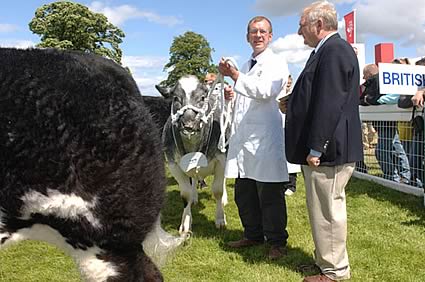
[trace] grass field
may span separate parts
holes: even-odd
[[[228,181],[229,204],[226,208],[228,226],[226,230],[216,230],[214,224],[215,205],[209,189],[200,190],[199,204],[193,208],[193,237],[172,256],[162,270],[166,281],[301,281],[303,276],[296,271],[298,265],[312,263],[313,244],[305,204],[305,193],[302,178],[298,177],[298,191],[287,199],[288,211],[289,251],[288,256],[274,262],[268,260],[265,255],[268,246],[259,246],[242,250],[231,250],[224,245],[228,241],[242,237],[242,230],[233,197],[233,180]],[[352,271],[352,281],[425,281],[425,211],[422,198],[397,192],[367,181],[352,179],[347,188],[347,199],[349,222],[349,237],[348,248]],[[80,281],[77,270],[72,260],[53,247],[37,242],[24,242],[0,252],[0,281]],[[175,182],[170,177],[167,192],[167,200],[163,213],[163,227],[175,235],[178,228],[183,205]]]

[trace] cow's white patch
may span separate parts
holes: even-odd
[[[75,249],[69,244],[67,243],[65,238],[56,230],[46,225],[39,224],[35,224],[28,228],[23,228],[12,234],[12,236],[5,242],[5,246],[19,241],[28,239],[44,241],[54,245],[63,250],[71,256],[73,257],[79,267],[81,273],[87,281],[106,281],[109,277],[118,276],[119,274],[116,266],[109,262],[106,262],[97,258],[96,255],[101,254],[102,250],[96,246],[86,249],[88,250]]]
[[[78,264],[82,275],[88,281],[106,281],[108,278],[118,276],[120,275],[115,265],[109,262],[104,261],[97,258],[97,254],[101,254],[101,250],[97,247],[93,247],[85,251],[80,250],[75,253],[74,257]]]
[[[190,101],[190,95],[197,87],[199,83],[198,79],[194,76],[185,76],[179,80],[179,83],[184,91],[185,92],[187,101]]]
[[[91,210],[96,206],[97,200],[95,196],[91,202],[88,202],[73,193],[69,194],[63,194],[55,190],[49,189],[47,191],[47,196],[39,192],[33,190],[24,194],[21,198],[24,203],[21,210],[21,219],[29,219],[32,213],[38,213],[46,216],[51,215],[59,218],[77,220],[83,217],[87,219],[95,228],[100,228],[101,226],[100,222],[93,214]]]

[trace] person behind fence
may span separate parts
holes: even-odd
[[[337,32],[338,26],[337,13],[333,4],[326,1],[318,1],[309,5],[303,10],[299,24],[298,34],[303,36],[305,45],[315,48],[296,82],[286,108],[285,145],[288,161],[302,165],[302,169],[305,185],[307,206],[315,248],[314,255],[315,263],[320,269],[320,274],[305,277],[303,281],[336,281],[350,278],[350,268],[346,244],[347,236],[347,218],[345,188],[354,170],[355,162],[363,159],[360,118],[358,105],[360,73],[357,58],[352,47]]]
[[[364,82],[360,86],[360,96],[359,105],[366,106],[370,105],[366,98],[373,97],[374,93],[378,93],[379,92],[373,89],[378,89],[377,81],[368,79],[374,76],[377,76],[378,72],[378,66],[375,64],[367,64],[363,69],[363,76]],[[366,150],[371,147],[376,135],[376,141],[377,139],[377,130],[373,127],[372,122],[368,121],[368,122],[361,122],[362,133],[362,137],[363,149]],[[363,159],[362,161],[356,162],[356,171],[364,173],[368,173],[368,168]]]
[[[368,123],[362,123],[362,137],[364,148],[364,149],[368,149],[373,146],[372,145],[372,144],[377,137],[377,132],[375,128],[373,126],[371,122],[366,122]],[[365,95],[366,97],[365,88],[366,88],[365,84],[368,78],[372,77],[374,75],[378,74],[378,66],[375,64],[369,64],[364,67],[363,72],[363,76],[364,82],[360,87],[360,105],[369,105],[364,100]]]
[[[233,87],[229,85],[225,87],[225,95],[226,99],[234,98],[234,113],[225,170],[225,178],[235,178],[235,200],[244,231],[243,238],[237,241],[228,242],[227,246],[231,248],[242,248],[262,244],[265,239],[269,244],[268,258],[274,260],[286,255],[286,246],[288,237],[287,226],[287,217],[284,182],[289,181],[284,148],[282,118],[275,98],[285,87],[289,73],[288,67],[284,58],[274,53],[268,46],[272,39],[272,24],[268,18],[261,16],[256,16],[248,22],[246,39],[251,46],[253,51],[251,57],[239,71],[222,58],[219,64],[219,70],[222,75],[230,77],[235,83]]]
[[[401,108],[408,108],[412,109],[412,120],[408,122],[399,122],[399,130],[405,131],[406,140],[402,141],[406,149],[407,149],[411,171],[411,184],[423,189],[424,173],[423,157],[424,153],[423,112],[423,96],[425,90],[421,87],[414,96],[408,95],[400,95],[398,106]],[[425,66],[425,58],[421,58],[414,65]],[[417,126],[413,126],[415,122]]]
[[[383,173],[383,178],[407,184],[409,183],[410,175],[410,167],[407,155],[401,143],[397,129],[397,121],[373,121],[372,124],[378,133],[378,138],[375,150],[375,156]],[[378,71],[379,73],[378,67],[374,64],[365,65],[363,72],[365,81],[362,101],[365,102],[361,105],[370,105],[374,106],[386,104],[397,104],[400,94],[380,94],[379,88]]]

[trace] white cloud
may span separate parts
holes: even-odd
[[[425,41],[425,33],[424,29],[425,21],[425,0],[412,0],[408,2],[401,0],[394,0],[390,1],[382,0],[369,0],[365,1],[358,1],[354,6],[357,12],[357,21],[358,35],[366,37],[369,35],[376,35],[393,40],[400,40],[403,45],[416,46],[418,53],[424,49]]]
[[[404,0],[336,0],[332,1],[338,10],[339,4],[345,3],[352,4],[352,8],[356,9],[357,27],[357,42],[364,42],[370,36],[376,36],[394,41],[399,40],[402,45],[416,47],[418,55],[425,55],[425,0],[411,0],[407,2]],[[255,4],[255,8],[260,11],[269,15],[278,16],[282,16],[299,15],[304,7],[313,2],[310,0],[291,0],[287,1],[275,0],[257,0]],[[344,15],[339,14],[340,21]]]
[[[166,63],[167,63],[168,59],[167,57],[162,57],[156,56],[152,57],[142,56],[123,56],[123,65],[127,66],[130,68],[160,68],[162,69]]]
[[[17,48],[23,49],[31,47],[33,47],[37,44],[36,43],[28,40],[1,40],[0,38],[0,47],[4,47]]]
[[[281,55],[285,57],[287,61],[291,75],[296,79],[303,68],[312,50],[312,48],[306,46],[302,37],[297,34],[291,34],[281,37],[272,42],[270,48],[276,53]]]
[[[129,67],[142,95],[147,96],[158,96],[159,94],[154,86],[167,78],[167,73],[162,71],[163,67],[167,62],[169,58],[154,56],[150,57],[146,56],[124,56],[122,60],[124,66]]]
[[[0,33],[9,33],[17,31],[19,29],[18,26],[11,24],[0,24]]]
[[[172,27],[183,23],[182,20],[174,16],[164,16],[157,14],[153,12],[140,10],[132,6],[128,5],[123,5],[111,7],[112,6],[107,6],[102,2],[98,1],[94,1],[88,6],[90,10],[100,13],[104,14],[108,19],[113,24],[118,26],[122,24],[126,21],[132,19],[144,19],[151,22]]]
[[[315,1],[309,0],[289,0],[285,1],[277,0],[256,0],[254,6],[256,10],[266,13],[269,15],[278,16],[285,16],[298,15],[302,12],[303,8],[314,2]],[[346,3],[354,3],[360,0],[334,0],[329,2],[333,3],[336,5]],[[364,0],[367,1],[373,1],[371,0]]]
[[[134,78],[138,86],[140,91],[143,96],[160,96],[159,92],[156,90],[155,85],[159,83],[167,78],[166,75],[161,76],[161,75],[146,77],[142,75],[133,75]]]

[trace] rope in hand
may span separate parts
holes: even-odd
[[[226,147],[228,144],[228,140],[226,140],[226,133],[227,129],[231,122],[232,118],[233,105],[233,101],[225,99],[224,94],[224,76],[219,73],[217,77],[212,86],[212,89],[215,89],[216,84],[219,82],[221,83],[221,91],[220,95],[221,103],[220,128],[220,137],[218,145],[219,150],[224,153],[226,152]],[[237,64],[235,60],[231,57],[227,57],[224,61],[228,63],[237,70],[238,70]]]

